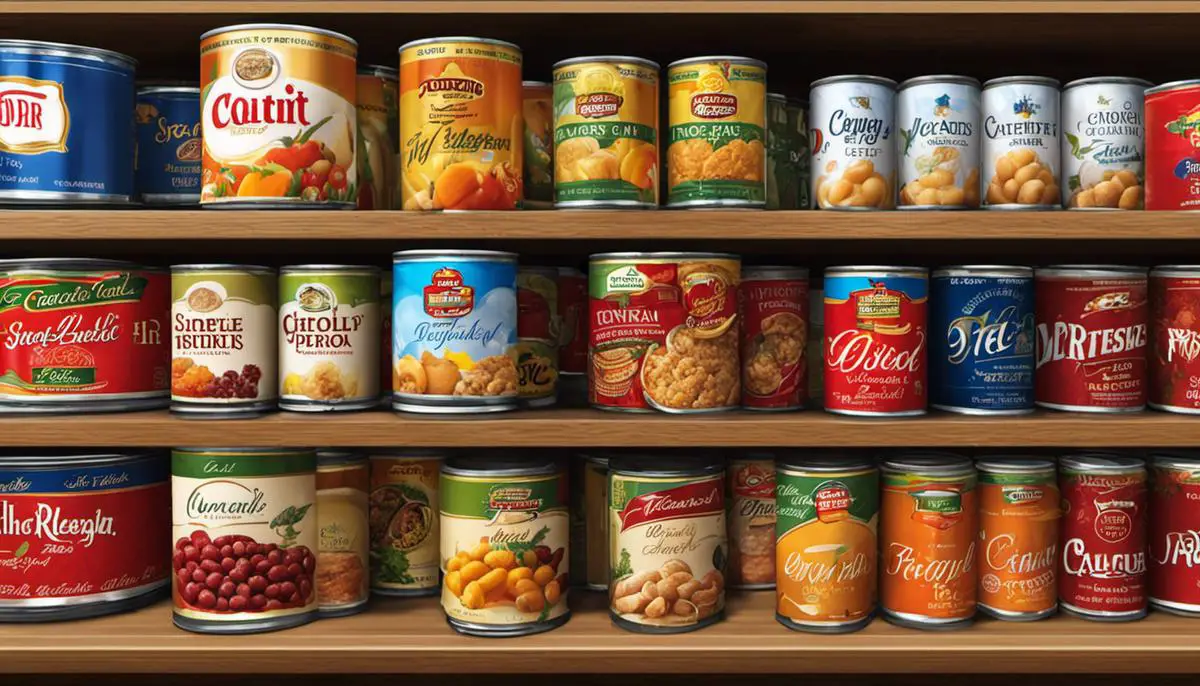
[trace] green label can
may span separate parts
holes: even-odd
[[[809,188],[810,158],[808,140],[807,119],[804,104],[774,93],[767,93],[767,134],[766,209],[795,210],[809,209]]]

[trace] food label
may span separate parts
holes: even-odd
[[[1145,168],[1145,210],[1190,210],[1200,207],[1200,116],[1200,86],[1189,86],[1145,94],[1145,150],[1148,163]]]
[[[1091,83],[1069,88],[1062,93],[1063,125],[1061,151],[1065,180],[1063,206],[1070,208],[1141,209],[1143,198],[1142,185],[1145,135],[1143,117],[1144,92],[1149,83]]]
[[[369,596],[368,551],[368,509],[369,465],[364,459],[354,462],[319,465],[316,480],[317,511],[319,531],[315,583],[321,611],[336,611],[364,604]]]
[[[1057,86],[1034,83],[1005,83],[986,87],[983,91],[983,146],[982,173],[987,182],[984,204],[1015,209],[1032,206],[1059,206],[1061,202],[1059,178],[1060,163],[1059,122],[1060,95]]]
[[[936,208],[941,207],[974,209],[980,205],[980,137],[979,133],[980,91],[978,84],[951,82],[925,82],[905,88],[898,93],[898,108],[900,179],[899,205],[903,207]]]
[[[584,460],[583,492],[584,506],[585,545],[574,550],[586,551],[585,562],[585,582],[589,589],[601,589],[607,591],[611,566],[609,562],[609,526],[608,503],[609,474],[608,465],[590,460]]]
[[[1043,613],[1053,610],[1057,602],[1058,533],[1060,514],[1059,493],[1052,468],[1041,474],[1010,474],[981,470],[979,477],[980,543],[978,551],[979,585],[979,603],[1002,616]]]
[[[760,588],[773,586],[775,582],[776,479],[774,462],[770,460],[731,460],[727,466],[729,534],[729,588],[743,587]]]
[[[524,181],[525,208],[549,208],[554,201],[554,130],[553,86],[541,83],[525,83],[523,87],[524,151],[523,177]]]
[[[587,328],[588,318],[588,280],[586,276],[572,269],[560,269],[557,285],[558,297],[558,313],[561,327],[559,342],[559,361],[561,373],[582,374],[587,373],[588,342]]]
[[[518,383],[520,398],[528,400],[552,397],[556,395],[558,376],[558,344],[561,328],[558,312],[557,274],[552,271],[545,273],[534,270],[520,270],[517,277],[518,297],[518,334],[520,338],[517,348]]]
[[[1194,413],[1200,413],[1200,275],[1169,275],[1152,274],[1149,280],[1150,307],[1149,404],[1154,408]]]
[[[1060,468],[1060,482],[1063,498],[1063,516],[1060,537],[1062,551],[1058,592],[1061,603],[1084,614],[1104,615],[1137,612],[1144,609],[1147,603],[1145,580],[1147,568],[1147,486],[1145,473],[1121,474],[1100,474]]]
[[[438,481],[441,460],[436,458],[371,456],[370,528],[371,584],[373,588],[386,593],[390,591],[411,592],[437,588],[439,580]]]
[[[399,136],[398,91],[396,77],[382,72],[357,74],[357,103],[356,108],[359,132],[362,142],[357,160],[360,189],[358,196],[358,210],[394,210],[398,204],[394,197],[397,191],[396,177],[399,161]]]
[[[895,208],[896,166],[895,138],[893,134],[895,97],[894,85],[865,81],[840,81],[816,86],[811,92],[810,132],[813,160],[812,193],[818,209],[856,208],[891,209]]]
[[[1187,465],[1173,466],[1155,465],[1151,472],[1153,489],[1150,500],[1149,585],[1151,598],[1156,605],[1194,613],[1200,611],[1200,462]]]
[[[800,210],[810,208],[810,154],[808,148],[808,133],[806,112],[803,105],[767,99],[766,209]]]
[[[201,174],[201,138],[198,91],[193,88],[189,90],[138,92],[135,116],[137,135],[136,185],[139,196],[147,203],[178,202],[193,203],[199,201]]]
[[[809,294],[807,278],[749,278],[741,283],[740,290],[742,370],[742,406],[769,409],[802,408],[808,399],[807,360]]]

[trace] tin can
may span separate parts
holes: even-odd
[[[737,299],[741,260],[735,255],[720,253],[604,253],[591,255],[589,281],[589,403],[601,409],[632,411],[656,410],[673,413],[712,412],[737,408],[741,398],[738,348]]]
[[[974,78],[952,75],[933,75],[908,79],[899,85],[897,97],[897,124],[899,136],[899,205],[901,209],[976,209],[980,202],[980,82]]]
[[[1146,270],[1134,267],[1097,265],[1074,265],[1040,268],[1035,271],[1036,290],[1037,361],[1035,379],[1036,405],[1053,409],[1086,412],[1133,412],[1142,410],[1146,404],[1147,287]]]
[[[727,465],[727,493],[729,554],[728,571],[728,588],[755,590],[775,588],[776,574],[775,561],[776,511],[776,471],[774,457],[771,453],[748,452],[737,458],[730,459]]]
[[[1149,277],[1150,323],[1149,388],[1148,403],[1150,407],[1161,410],[1189,414],[1200,414],[1200,266],[1184,265],[1165,265],[1152,268]]]
[[[380,334],[380,270],[370,266],[324,264],[281,267],[279,282],[280,305],[279,309],[280,409],[296,411],[366,410],[379,404],[378,369]]]
[[[392,384],[392,366],[391,362],[393,333],[392,328],[393,276],[391,270],[384,270],[381,275],[380,286],[381,343],[380,348],[380,404],[384,406],[390,405]]]
[[[510,42],[472,37],[426,38],[400,46],[400,91],[401,191],[404,210],[518,210],[523,198],[523,145],[517,145],[524,133],[522,110],[521,49]]]
[[[1200,616],[1200,456],[1194,453],[1156,454],[1149,465],[1153,489],[1149,501],[1149,522],[1150,531],[1148,573],[1150,605],[1158,609],[1187,616]]]
[[[1200,133],[1200,79],[1165,83],[1146,90],[1144,104],[1145,128],[1145,210],[1194,210],[1200,208]]]
[[[567,476],[553,460],[505,455],[448,459],[441,472],[441,561],[444,574],[441,600],[449,625],[460,633],[485,637],[505,637],[529,635],[554,629],[568,621],[569,520]]]
[[[974,463],[978,471],[980,544],[978,551],[979,585],[978,610],[1001,620],[1028,621],[1049,617],[1057,611],[1058,538],[1061,514],[1054,461],[1011,456],[997,456]]]
[[[1141,209],[1143,201],[1143,184],[1145,137],[1143,110],[1146,89],[1152,85],[1142,79],[1118,77],[1095,77],[1068,82],[1062,92],[1062,138],[1061,147],[1063,185],[1063,206],[1070,209]]]
[[[926,360],[928,269],[915,267],[846,266],[826,268],[824,280],[825,335],[824,340],[824,404],[827,411],[839,414],[870,416],[908,416],[925,414],[927,397]]]
[[[151,206],[196,205],[200,200],[202,147],[200,123],[199,89],[196,85],[164,86],[143,86],[138,88],[135,114],[136,128],[136,191],[141,203]]]
[[[963,414],[1008,415],[1032,412],[1034,407],[1034,357],[1035,339],[1033,269],[1021,266],[964,265],[939,268],[933,272],[931,287],[932,313],[930,351],[930,403],[934,408]]]
[[[214,29],[201,36],[200,59],[203,150],[203,173],[200,203],[207,207],[243,207],[352,209],[356,206],[359,188],[356,157],[358,146],[356,99],[357,42],[342,34],[318,28],[285,24],[245,24]]]
[[[725,466],[722,460],[703,456],[680,458],[637,455],[623,455],[610,461],[609,498],[609,558],[613,565],[610,581],[610,614],[616,626],[637,633],[668,634],[694,631],[724,619],[726,583],[724,565],[728,552],[725,501]],[[663,545],[664,541],[691,541],[691,545]]]
[[[896,82],[890,79],[861,75],[844,75],[824,78],[811,83],[810,146],[813,155],[812,194],[817,209],[894,209],[896,201],[896,144],[893,135]]]
[[[0,411],[22,413],[59,412],[103,412],[163,408],[169,403],[170,343],[166,340],[170,307],[170,282],[166,271],[117,261],[84,259],[31,259],[23,260],[0,260],[0,331],[4,332],[0,353]]]
[[[766,63],[743,57],[709,56],[675,61],[667,67],[669,128],[668,137],[668,205],[672,207],[733,207],[760,208],[765,207]]]
[[[554,123],[553,84],[541,81],[522,81],[524,132],[523,136],[524,158],[523,165],[524,209],[549,209],[553,207],[554,195]]]
[[[316,497],[319,532],[316,569],[313,580],[318,599],[318,613],[320,617],[339,617],[358,613],[365,609],[370,593],[368,550],[369,545],[368,514],[369,463],[364,455],[347,451],[322,450],[317,452]]]
[[[776,481],[777,524],[776,561],[777,593],[776,620],[792,630],[820,633],[849,633],[863,628],[872,620],[877,606],[879,491],[879,471],[873,460],[860,455],[820,454],[782,458],[777,462]]]
[[[554,109],[554,203],[556,208],[657,208],[659,199],[659,64],[649,60],[625,56],[590,56],[558,61],[553,68],[554,89],[561,106]]]
[[[1015,76],[989,80],[984,84],[982,93],[983,139],[982,177],[988,180],[983,200],[985,208],[1009,210],[1057,209],[1061,206],[1060,187],[1061,156],[1060,143],[1060,102],[1059,81],[1050,78],[1034,76]]]
[[[396,176],[399,165],[399,116],[398,73],[395,68],[377,65],[358,66],[356,80],[356,109],[359,131],[363,144],[356,161],[360,187],[357,200],[358,210],[387,210],[398,209],[396,198],[398,183]]]
[[[439,552],[439,500],[438,483],[444,454],[436,451],[410,449],[371,453],[370,460],[369,527],[370,531],[371,587],[375,594],[389,596],[428,596],[438,594],[440,565]]]
[[[265,632],[302,625],[316,618],[318,605],[315,581],[320,526],[315,508],[317,456],[313,450],[241,448],[174,448],[171,459],[172,516],[174,541],[173,600],[174,624],[181,629],[201,633],[236,634]]]
[[[791,210],[810,210],[810,156],[808,145],[807,103],[799,100],[790,100],[781,94],[767,93],[767,138],[766,209]]]
[[[557,269],[544,267],[520,267],[517,274],[518,318],[518,341],[517,352],[518,392],[523,404],[530,408],[551,406],[557,403],[559,367],[559,341],[561,325],[558,315]]]
[[[559,267],[557,283],[558,300],[558,315],[561,325],[559,342],[560,356],[560,372],[564,375],[587,375],[588,339],[587,329],[588,307],[588,277],[579,270],[572,267]]]
[[[582,461],[583,469],[582,490],[584,518],[584,545],[572,548],[576,555],[582,552],[585,588],[594,591],[607,591],[610,571],[609,542],[609,471],[610,457],[587,454]]]
[[[808,342],[806,349],[808,388],[808,402],[819,408],[823,406],[824,394],[824,329],[824,300],[823,277],[817,277],[810,280],[809,301],[809,325]]]
[[[1064,507],[1060,537],[1062,552],[1058,590],[1060,607],[1065,611],[1088,619],[1102,621],[1126,621],[1140,619],[1147,614],[1146,572],[1147,568],[1147,496],[1146,469],[1142,459],[1104,454],[1082,454],[1063,457],[1059,463],[1059,477]]]
[[[742,363],[742,408],[756,410],[803,410],[808,398],[808,370],[809,298],[807,269],[784,267],[749,267],[744,270],[739,292]]]
[[[883,462],[880,531],[881,562],[880,601],[883,616],[892,623],[919,629],[948,629],[966,626],[973,622],[976,610],[978,577],[976,551],[979,529],[977,474],[970,460],[955,455],[932,453],[909,453]]]
[[[166,458],[156,454],[70,454],[37,452],[5,455],[0,462],[0,623],[66,620],[110,614],[145,606],[165,597],[170,573],[166,563],[170,493]]]
[[[517,257],[515,253],[474,250],[414,250],[394,253],[394,273],[392,367],[394,410],[433,413],[476,413],[515,410],[519,402],[516,351],[518,340]]]

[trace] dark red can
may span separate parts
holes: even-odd
[[[739,291],[741,312],[742,358],[742,404],[745,409],[776,411],[803,409],[808,397],[807,364],[806,352],[809,322],[809,294],[808,273],[807,269],[787,267],[744,267]]]
[[[1146,573],[1147,503],[1146,467],[1143,461],[1136,458],[1104,454],[1081,454],[1062,458],[1059,463],[1059,478],[1063,507],[1060,535],[1062,550],[1059,580],[1059,600],[1061,609],[1088,619],[1107,621],[1130,621],[1146,616],[1147,608]]]
[[[559,266],[557,279],[558,287],[558,313],[561,323],[559,359],[559,366],[561,374],[587,374],[587,339],[588,287],[587,277],[578,269]]]
[[[1148,403],[1153,408],[1172,412],[1196,414],[1200,413],[1200,266],[1158,266],[1150,272],[1149,286],[1150,298],[1150,337],[1151,353],[1149,357],[1150,385]]]
[[[1151,464],[1150,533],[1148,568],[1150,604],[1159,609],[1183,615],[1200,616],[1200,454],[1156,455]]]
[[[1200,210],[1200,79],[1167,83],[1145,90],[1145,210]]]
[[[1053,409],[1086,412],[1127,412],[1143,410],[1147,398],[1146,357],[1148,309],[1146,270],[1134,267],[1097,265],[1047,267],[1035,271],[1037,354],[1035,381],[1036,405]]]

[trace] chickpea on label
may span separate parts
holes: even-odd
[[[895,208],[896,154],[893,132],[896,83],[889,79],[871,76],[850,75],[825,78],[812,83],[809,123],[813,162],[811,175],[812,193],[818,209],[891,209]]]
[[[978,207],[980,199],[979,164],[979,129],[980,85],[976,79],[960,76],[938,75],[910,79],[899,86],[897,110],[897,125],[900,136],[900,182],[899,205],[906,209],[961,209]]]
[[[998,209],[1057,209],[1060,203],[1059,82],[1045,77],[1016,76],[990,80],[983,85],[983,178],[988,179],[984,201],[986,207]]]

